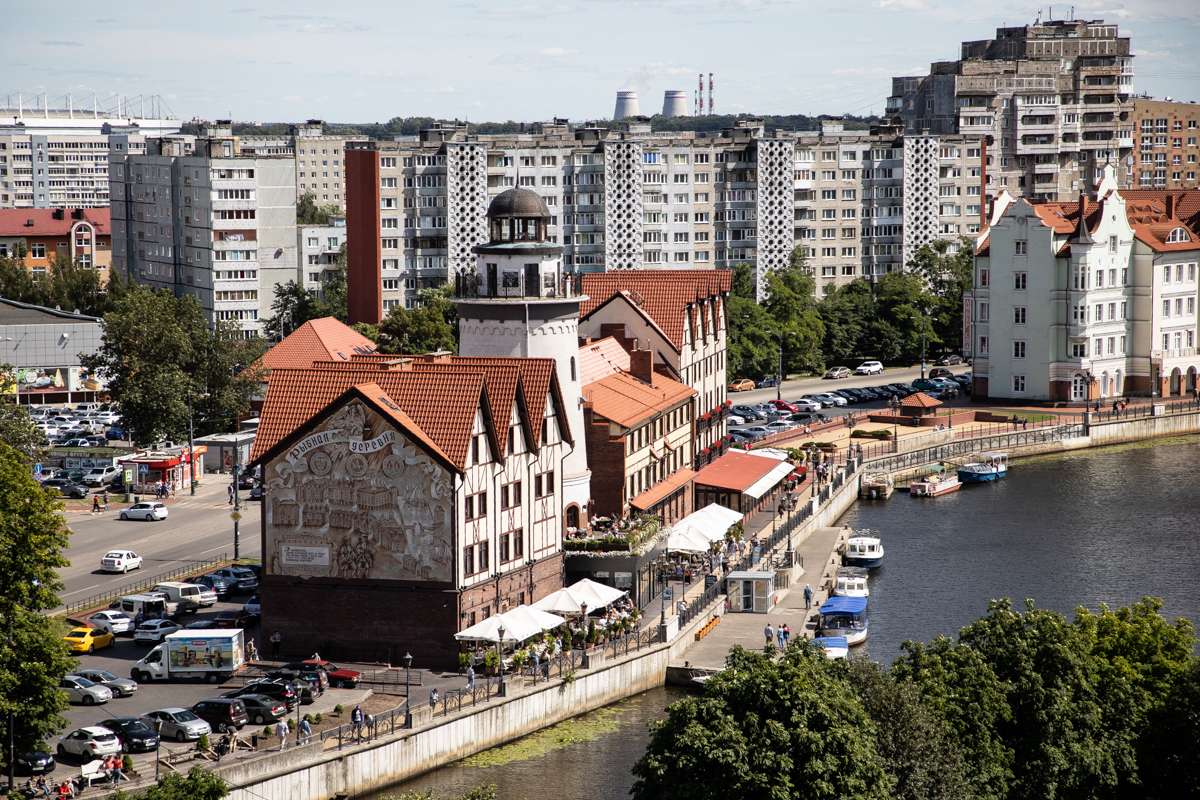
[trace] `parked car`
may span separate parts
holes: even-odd
[[[232,566],[216,570],[210,574],[230,580],[233,592],[252,593],[258,591],[258,579],[254,572],[241,566]]]
[[[54,477],[41,482],[42,489],[49,492],[52,491],[70,498],[82,499],[87,497],[88,491],[87,487],[74,483],[66,478]]]
[[[17,755],[16,764],[18,774],[43,775],[55,771],[57,764],[53,755],[44,751],[36,751]]]
[[[107,440],[120,440],[126,438],[126,434],[123,429],[116,427],[111,427],[103,434]]]
[[[162,502],[143,502],[135,504],[120,512],[119,520],[140,519],[147,521],[160,521],[166,519],[168,515],[168,508]]]
[[[219,628],[253,628],[259,624],[259,614],[251,613],[243,609],[228,609],[220,612],[214,620],[214,627]]]
[[[264,679],[249,683],[237,689],[222,694],[222,698],[238,698],[250,694],[259,694],[267,696],[285,703],[288,710],[294,709],[300,699],[296,684],[289,680],[269,679]]]
[[[209,723],[216,730],[223,733],[232,728],[239,730],[246,725],[249,721],[245,704],[239,699],[222,697],[202,700],[191,707],[191,711],[202,720]]]
[[[111,482],[120,476],[119,470],[112,466],[106,466],[93,468],[84,476],[83,481],[85,485],[98,487]]]
[[[208,574],[188,579],[188,582],[208,588],[214,592],[218,600],[224,600],[230,595],[232,588],[232,584],[228,579]]]
[[[293,683],[300,682],[312,685],[321,693],[329,688],[329,677],[324,669],[314,664],[307,664],[303,662],[293,662],[267,673],[267,677],[276,680],[280,680]]]
[[[795,413],[798,409],[793,405],[781,400],[771,400],[765,404],[773,408],[777,411]]]
[[[149,645],[157,644],[163,641],[166,635],[182,629],[175,621],[158,619],[146,621],[134,631],[134,643]]]
[[[121,742],[125,752],[151,752],[157,749],[161,738],[153,729],[140,719],[135,717],[115,717],[101,721],[100,725],[113,732]]]
[[[323,667],[328,675],[330,684],[336,688],[353,688],[357,686],[361,678],[361,672],[349,669],[341,668],[332,662],[324,660],[307,659],[301,663]]]
[[[105,554],[101,561],[101,569],[105,572],[112,572],[127,573],[130,569],[141,569],[143,559],[132,551],[120,551],[114,550]]]
[[[243,610],[250,614],[259,615],[261,614],[260,595],[253,595],[243,606]]]
[[[212,732],[211,725],[187,709],[174,707],[155,710],[140,716],[141,720],[154,730],[156,723],[160,723],[161,727],[158,732],[163,739],[172,739],[179,742],[193,741]]]
[[[847,367],[834,367],[826,371],[824,378],[827,379],[838,379],[850,377],[850,371]]]
[[[838,406],[843,406],[847,405],[846,399],[832,393],[821,393],[816,396],[823,401],[825,401],[827,397],[834,404]]]
[[[64,442],[63,446],[70,448],[89,448],[93,445],[85,438],[72,438]],[[75,429],[70,432],[76,432],[87,433],[88,431],[80,429]]]
[[[912,387],[920,391],[938,388],[940,384],[929,378],[917,378],[912,383]]]
[[[210,619],[206,620],[196,620],[185,626],[185,629],[214,629],[217,627],[214,621]]]
[[[96,669],[78,670],[75,674],[97,684],[108,688],[116,697],[128,697],[138,690],[138,682],[125,678],[120,678],[108,671]]]
[[[772,434],[774,431],[769,429],[765,426],[754,426],[743,429],[739,432],[743,435],[753,437],[757,440]]]
[[[73,628],[73,629],[62,637],[62,641],[66,642],[72,652],[82,652],[91,653],[98,649],[113,646],[116,637],[110,632],[96,628],[84,627]]]
[[[730,383],[727,388],[729,392],[739,392],[752,390],[756,388],[754,381],[749,379],[742,379]]]
[[[257,481],[250,491],[249,498],[251,500],[262,500],[263,490],[263,484]]]
[[[962,357],[956,354],[949,354],[941,357],[935,363],[940,366],[950,366],[964,363]]]
[[[131,633],[134,629],[134,620],[122,611],[116,610],[106,610],[97,612],[85,620],[94,628],[106,631],[113,634]]]
[[[106,703],[112,699],[113,695],[111,690],[106,687],[97,685],[85,678],[75,675],[66,675],[60,681],[59,688],[65,692],[70,702],[78,702],[86,706]]]
[[[756,388],[761,388],[774,387],[776,384],[776,376],[770,375],[761,378],[755,382]]]
[[[78,756],[85,762],[89,762],[96,758],[100,758],[120,752],[122,746],[118,737],[111,731],[106,728],[97,726],[90,726],[77,729],[60,740],[57,747],[59,757],[69,754]]]
[[[821,424],[830,421],[829,417],[823,414],[815,413],[798,413],[787,419],[797,426],[809,425],[809,426]]]
[[[824,404],[811,398],[801,398],[792,402],[797,412],[813,412],[820,411]]]
[[[883,366],[880,361],[870,360],[862,363],[855,370],[856,374],[865,375],[882,374],[884,370]]]
[[[953,379],[954,375],[948,368],[942,367],[935,367],[928,372],[928,377],[933,378],[944,378]]]
[[[764,415],[756,408],[746,405],[737,405],[732,407],[732,412],[748,420],[753,420],[762,419]]]
[[[836,397],[841,397],[849,404],[853,404],[861,402],[861,398],[856,394],[846,389],[841,389],[828,392]]]
[[[250,722],[256,725],[264,725],[278,721],[287,715],[288,709],[286,702],[261,694],[246,694],[239,698],[244,705]]]
[[[782,419],[769,422],[765,427],[772,433],[776,433],[788,431],[794,429],[796,425],[787,420]]]

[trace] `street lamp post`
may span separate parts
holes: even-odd
[[[926,370],[926,339],[925,320],[924,318],[910,317],[911,320],[919,323],[921,327],[921,340],[922,344],[921,355],[921,378],[924,379]]]
[[[190,461],[188,473],[190,481],[190,493],[193,497],[196,492],[196,476],[195,474],[196,462],[194,450],[194,431],[192,401],[191,394],[189,393],[188,400],[189,422],[188,434],[189,452],[189,461]]]
[[[781,400],[781,390],[783,373],[782,368],[782,345],[784,333],[777,333],[767,330],[764,332],[778,337],[779,341],[778,351],[777,374],[776,384],[777,392],[777,400]]]
[[[666,569],[666,555],[662,554],[659,560],[659,569],[660,579],[662,583],[662,590],[660,594],[661,598],[661,606],[660,625],[665,626],[666,622],[665,606],[666,600],[666,592],[668,584],[668,579]]]
[[[410,671],[413,657],[410,652],[406,652],[404,659],[406,667],[406,703],[411,711],[411,704],[408,699],[410,695],[411,689]]]
[[[900,400],[893,395],[888,402],[888,407],[892,410],[894,426],[894,442],[896,447],[898,448],[898,424],[899,410],[901,406]]]
[[[499,675],[502,680],[504,674],[503,653],[503,644],[505,629],[502,624],[498,629],[498,634],[499,638],[497,643],[499,660]]]

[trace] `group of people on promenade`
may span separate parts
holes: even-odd
[[[65,778],[59,783],[47,782],[45,776],[41,776],[35,783],[32,778],[28,779],[22,788],[22,792],[26,797],[35,798],[54,798],[62,800],[79,796],[85,787],[83,778]],[[101,771],[113,785],[119,785],[124,776],[123,771],[124,756],[119,753],[107,756],[101,761]]]

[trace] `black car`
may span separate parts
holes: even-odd
[[[256,579],[261,580],[262,574],[262,563],[246,563],[244,564],[236,564],[235,566],[241,569],[246,569],[255,574]]]
[[[830,420],[827,415],[808,412],[800,412],[787,417],[787,421],[803,426],[807,425],[811,426],[821,424]]]
[[[289,710],[294,709],[299,699],[294,684],[278,680],[263,680],[250,683],[238,689],[223,693],[222,698],[238,698],[248,694],[261,694],[285,702]]]
[[[936,361],[937,366],[948,366],[962,364],[963,360],[958,354],[950,354],[943,356]]]
[[[203,700],[191,707],[191,712],[208,723],[215,730],[222,733],[232,728],[240,729],[250,722],[245,705],[237,698],[222,697]]]
[[[88,497],[88,487],[77,484],[66,478],[53,478],[42,481],[41,486],[46,492],[53,491],[67,497],[80,499]]]
[[[190,579],[186,582],[208,587],[213,590],[219,600],[224,600],[228,598],[232,590],[232,583],[226,579],[210,575],[202,575]]]
[[[54,756],[47,752],[40,751],[17,755],[17,773],[22,774],[36,775],[47,774],[54,771],[57,765]]]
[[[267,673],[268,678],[294,683],[300,681],[310,684],[323,692],[330,684],[328,673],[318,665],[302,662],[293,662],[273,671]]]
[[[253,594],[259,590],[258,577],[253,571],[239,565],[226,567],[217,570],[209,574],[216,578],[223,578],[231,583],[231,591],[235,593],[244,593]]]
[[[831,393],[843,397],[849,403],[855,403],[862,402],[862,398],[849,390],[845,389],[839,389]]]
[[[157,749],[160,739],[159,735],[143,721],[134,717],[117,717],[103,720],[99,724],[116,734],[126,752],[149,752]]]
[[[239,697],[245,707],[248,718],[254,725],[265,725],[279,720],[287,715],[288,708],[285,701],[262,694],[246,694]]]
[[[249,498],[251,500],[257,500],[261,501],[263,492],[263,487],[261,483],[257,483],[251,488]]]
[[[947,368],[938,367],[929,371],[928,376],[930,378],[942,378],[953,379],[953,373]]]

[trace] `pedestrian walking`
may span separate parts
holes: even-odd
[[[765,646],[769,646],[773,643],[774,637],[774,631],[772,627],[768,621],[765,627],[764,631],[765,641]]]
[[[859,458],[863,457],[862,456],[862,446],[859,442],[856,446],[856,456]]]
[[[272,647],[272,656],[273,658],[279,655],[280,646],[282,637],[280,632],[277,630],[271,635],[270,640]]]
[[[790,625],[785,623],[783,627],[783,637],[784,647],[787,648],[790,644]]]
[[[532,654],[532,664],[535,676],[537,674],[540,664],[540,655],[538,649],[533,649]]]
[[[809,425],[805,425],[804,428],[804,434],[807,438],[812,436]]]
[[[811,609],[812,603],[813,592],[810,585],[806,584],[804,591],[804,597],[806,605],[806,610]]]
[[[312,733],[311,725],[308,718],[306,716],[302,721],[299,730],[301,739],[300,744],[308,744]]]
[[[231,483],[227,489],[228,497],[228,504],[231,505],[233,504],[233,500],[234,492],[233,484]]]
[[[475,687],[475,672],[472,665],[468,665],[466,672],[467,688],[473,690]]]
[[[97,494],[93,498],[92,515],[100,514],[100,498]]]
[[[103,493],[102,505],[105,512],[109,511],[109,502],[110,498],[109,491],[106,489]]]
[[[776,630],[776,642],[779,649],[784,649],[784,625],[779,625]]]
[[[287,739],[287,731],[288,733],[286,722],[281,720],[277,727],[277,731],[280,742],[280,751],[285,750]]]
[[[356,740],[361,740],[363,719],[363,712],[360,705],[356,705],[356,707],[352,710],[351,719],[354,735]]]
[[[430,707],[435,714],[437,705],[439,698],[439,694],[436,688],[432,688],[430,692],[429,700],[430,704]]]

